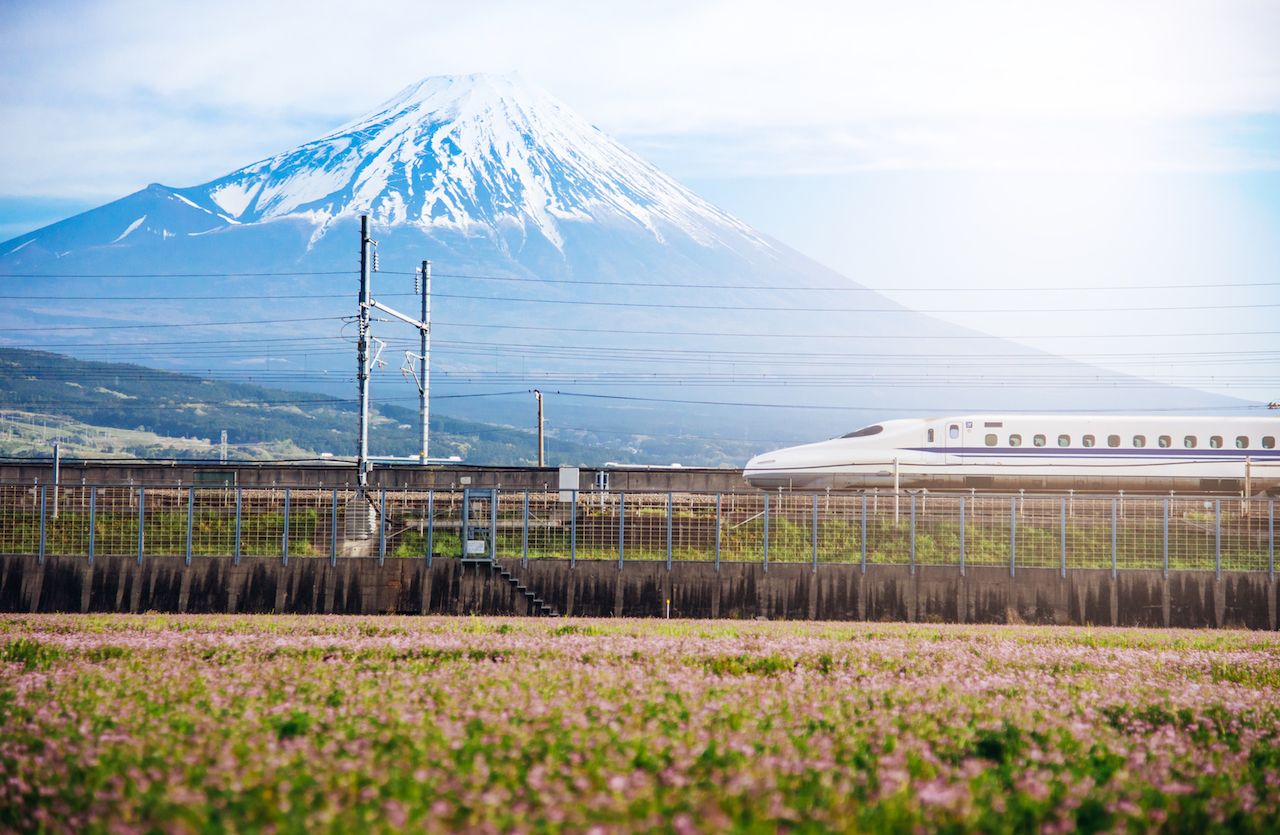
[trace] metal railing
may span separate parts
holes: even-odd
[[[1275,572],[1275,499],[1180,496],[1064,495],[769,493],[656,493],[500,490],[485,494],[481,518],[463,519],[465,490],[268,488],[192,486],[55,486],[47,484],[4,484],[0,486],[0,553],[25,555],[118,556],[177,558],[267,556],[283,559],[360,557],[433,559],[463,556],[463,530],[486,540],[484,551],[500,558],[641,561],[751,562],[767,568],[774,563],[908,565],[1005,566],[1012,575],[1021,567],[1183,570]]]

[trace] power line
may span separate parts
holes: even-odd
[[[433,278],[576,286],[611,286],[652,289],[656,288],[803,291],[867,292],[881,293],[904,292],[1067,292],[1128,291],[1273,287],[1280,286],[1280,282],[1270,281],[1246,282],[1203,282],[1130,285],[1081,285],[1037,287],[1024,285],[983,287],[944,285],[889,286],[793,285],[737,284],[692,282],[659,282],[643,285],[636,282],[581,279],[555,279],[522,276],[433,272]],[[197,273],[5,273],[0,278],[98,279],[257,277],[295,277],[337,275],[349,275],[355,270],[332,270],[328,271],[225,272]],[[379,270],[378,275],[415,276],[415,271],[393,270]],[[180,298],[217,298],[213,297],[193,296]]]
[[[254,324],[276,324],[323,321],[331,321],[349,318],[345,316],[327,316],[284,319],[242,320],[234,321],[210,322],[152,323],[124,325],[47,326],[20,328],[4,328],[8,332],[34,332],[86,330],[161,328],[195,328]]]
[[[789,307],[768,309],[768,313],[810,312],[817,313],[899,313],[922,314],[981,313],[991,314],[1052,312],[1061,313],[1130,312],[1258,308],[1280,307],[1280,303],[1265,303],[1253,302],[1242,304],[1175,306],[1074,307],[981,309],[977,308],[951,309],[923,309],[902,307],[878,308]],[[511,303],[525,303],[640,308],[665,310],[680,309],[725,311],[729,310],[762,312],[758,305],[704,305],[673,303],[595,301],[578,299],[536,299],[519,297],[480,296],[463,294],[435,293],[436,297],[470,300],[499,301]]]
[[[567,333],[586,333],[673,337],[695,336],[719,338],[749,338],[755,341],[768,338],[914,342],[946,340],[988,340],[1002,342],[1013,340],[1081,340],[1180,338],[1209,338],[1280,335],[1277,330],[1157,332],[1153,333],[1135,332],[1111,334],[1048,334],[1044,333],[1000,335],[977,333],[953,334],[904,334],[830,333],[786,333],[753,331],[698,331],[663,329],[599,328],[560,326],[543,326],[501,323],[434,320],[433,327],[449,327]],[[264,320],[270,323],[297,321],[321,321],[347,319],[347,315],[293,320]],[[64,329],[56,326],[27,328],[6,328],[6,332],[35,332]],[[168,323],[156,327],[179,327],[230,324],[251,324],[255,322],[231,322],[188,325],[184,323]],[[75,326],[74,330],[91,330],[107,326]],[[312,337],[317,339],[346,338],[345,337]]]
[[[80,279],[84,278],[103,279],[126,278],[199,278],[242,277],[286,277],[336,275],[350,275],[354,270],[332,270],[328,271],[289,271],[241,272],[177,273],[1,273],[0,278],[65,278]]]
[[[839,406],[828,404],[778,404],[675,399],[560,391],[543,393],[561,396],[583,398],[679,404],[766,408],[835,410],[840,411],[877,411],[881,412],[939,414],[938,409],[904,408],[884,405],[870,406]],[[1133,409],[1042,409],[1033,410],[1017,409],[1002,409],[1001,413],[1034,414],[1059,413],[1067,414],[1082,413],[1133,413]],[[1247,405],[1230,407],[1172,407],[1143,410],[1152,412],[1265,410],[1265,405]],[[980,409],[961,407],[949,407],[947,414],[983,414],[991,411],[989,406]]]
[[[1136,333],[1093,335],[1076,333],[1068,334],[993,335],[977,333],[969,334],[864,334],[839,333],[835,334],[726,331],[690,331],[613,328],[595,328],[484,323],[478,322],[434,321],[433,326],[583,333],[619,334],[676,337],[695,336],[761,339],[766,338],[877,340],[900,340],[914,342],[928,340],[969,340],[974,339],[1004,341],[1023,339],[1138,339],[1184,337],[1268,336],[1280,335],[1280,331],[1232,331],[1165,333]]]
[[[1280,303],[1251,302],[1238,304],[1062,307],[1058,306],[1021,308],[940,308],[882,307],[844,308],[824,306],[820,307],[779,307],[769,309],[769,313],[805,312],[810,313],[988,314],[1143,312],[1164,312],[1194,310],[1243,309],[1280,307]],[[434,292],[432,297],[465,300],[494,301],[515,303],[637,308],[668,310],[672,309],[761,312],[760,305],[703,305],[697,304],[585,300],[581,299],[541,299],[522,297],[490,296]],[[324,294],[236,295],[217,294],[213,295],[155,296],[58,296],[57,299],[104,302],[117,301],[233,300],[252,299],[263,301],[282,299],[348,298],[348,294]],[[47,296],[15,295],[0,295],[0,299],[12,300],[25,299],[48,301]],[[382,293],[382,298],[413,295],[402,293]]]

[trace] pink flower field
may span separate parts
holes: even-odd
[[[238,616],[0,616],[0,829],[7,831],[634,831],[1202,831],[1280,831],[1280,638],[1260,633],[862,624]]]

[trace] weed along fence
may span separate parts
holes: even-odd
[[[9,485],[0,485],[0,606],[10,610],[147,608],[216,611],[505,611],[520,613],[882,618],[1214,625],[1230,623],[1275,628],[1275,500],[1210,497],[773,493],[655,493],[472,489],[438,490],[116,486]]]

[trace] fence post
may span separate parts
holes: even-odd
[[[495,562],[499,553],[498,522],[498,513],[500,502],[500,488],[495,488],[493,495],[493,499],[490,504],[490,522],[489,526],[491,546],[490,551],[491,556]]]
[[[1113,496],[1111,504],[1111,557],[1112,579],[1116,578],[1117,574],[1117,538],[1118,516],[1118,499]]]
[[[188,486],[188,493],[185,550],[185,564],[189,566],[192,560],[193,520],[194,502],[194,494],[195,490],[194,486]]]
[[[768,573],[769,543],[769,494],[765,493],[763,499],[764,499],[763,514],[763,568],[764,572]]]
[[[88,560],[90,565],[94,563],[95,551],[96,525],[96,500],[97,486],[90,486],[89,512],[88,529]]]
[[[817,494],[812,495],[812,522],[811,531],[812,553],[812,571],[816,573],[817,569],[818,551],[818,510],[819,502]]]
[[[1221,499],[1215,499],[1214,507],[1215,517],[1215,577],[1220,580],[1221,578]]]
[[[916,496],[913,492],[910,497],[910,546],[909,550],[910,562],[910,573],[914,575],[916,566]]]
[[[523,514],[522,537],[522,565],[527,568],[528,562],[529,513],[529,491],[526,489],[523,494]]]
[[[1163,522],[1162,551],[1163,575],[1167,581],[1169,573],[1169,536],[1170,514],[1170,500],[1166,497],[1163,501],[1163,508],[1162,512]]]
[[[618,517],[618,566],[621,571],[624,560],[625,524],[625,491],[619,492]]]
[[[961,496],[959,499],[959,563],[961,576],[965,576],[966,570],[966,508],[965,497]]]
[[[386,547],[386,529],[385,525],[386,513],[386,487],[379,488],[380,496],[379,523],[378,558],[378,563],[380,566],[384,564]],[[466,521],[464,518],[463,523],[463,536],[465,540],[465,529]]]
[[[284,491],[283,521],[282,544],[282,564],[288,566],[289,546],[289,528],[291,504],[291,489],[286,487]]]
[[[1018,501],[1016,497],[1010,497],[1010,545],[1009,550],[1010,562],[1009,571],[1012,578],[1016,573],[1016,521],[1017,517]]]
[[[234,547],[233,556],[235,565],[239,565],[241,554],[242,522],[242,488],[238,486],[235,489],[235,509],[234,532]]]
[[[1268,525],[1268,541],[1269,545],[1268,554],[1268,568],[1269,578],[1274,584],[1275,578],[1275,500],[1270,498],[1269,502]]]
[[[720,571],[721,551],[721,536],[722,514],[722,494],[716,493],[716,525],[714,542],[715,554],[715,562],[716,570]]]
[[[672,569],[672,561],[673,557],[672,550],[673,516],[673,495],[669,491],[667,495],[666,520],[666,566],[669,573]]]
[[[860,531],[861,567],[861,573],[865,576],[867,568],[867,498],[864,492],[861,498]]]
[[[38,550],[38,564],[43,564],[45,560],[46,544],[46,501],[47,485],[41,485],[40,490],[39,535]]]
[[[145,545],[145,487],[140,485],[138,489],[138,519],[137,542],[137,559],[138,565],[142,565]]]
[[[1063,496],[1060,500],[1060,576],[1064,579],[1067,575],[1067,500]]]
[[[570,557],[571,569],[576,567],[576,537],[577,519],[578,491],[575,489],[571,491],[572,497],[571,523],[570,530]]]
[[[433,564],[434,538],[434,489],[428,490],[428,497],[426,527],[426,557],[428,568]]]
[[[338,551],[338,491],[335,487],[332,491],[331,502],[331,547],[330,560],[331,566],[336,566]]]

